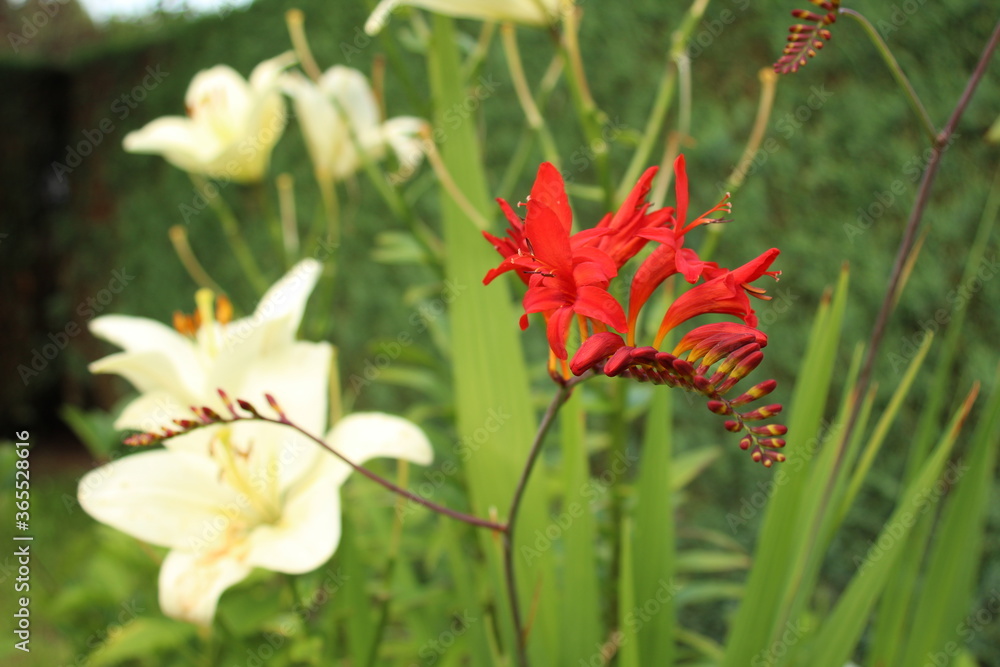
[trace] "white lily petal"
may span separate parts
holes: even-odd
[[[168,426],[173,427],[173,419],[195,419],[190,407],[177,400],[176,392],[161,389],[145,392],[128,404],[114,423],[115,428],[121,430],[132,430],[148,432],[157,430],[161,427]]]
[[[332,448],[357,465],[376,457],[389,457],[407,460],[422,465],[428,465],[433,459],[433,450],[424,432],[410,421],[397,416],[376,412],[352,414],[340,420],[328,435],[326,441]],[[336,458],[339,479],[346,479],[352,470],[348,465]]]
[[[267,291],[258,304],[253,315],[228,324],[226,330],[227,345],[237,341],[244,341],[251,336],[262,336],[258,349],[262,355],[293,341],[300,325],[307,301],[322,272],[322,264],[314,259],[305,259],[296,264],[274,285]]]
[[[173,365],[173,359],[164,353],[150,350],[141,352],[125,352],[113,354],[91,363],[88,367],[92,373],[110,373],[122,375],[141,392],[148,392],[163,389],[171,389],[180,401],[195,405],[202,403],[198,399],[200,387],[196,387],[192,381],[197,379],[184,374],[178,367]]]
[[[287,53],[259,64],[248,81],[229,66],[220,65],[198,72],[192,80],[185,95],[188,117],[170,116],[155,120],[140,130],[125,137],[125,147],[128,151],[160,154],[171,163],[186,171],[215,178],[243,182],[260,181],[266,172],[272,150],[283,132],[287,119],[285,104],[278,87],[279,73],[295,59]]]
[[[196,124],[209,128],[225,143],[231,143],[241,139],[241,124],[251,111],[252,93],[250,86],[242,76],[230,67],[225,65],[219,65],[198,72],[192,80],[185,96],[185,102],[190,116]]]
[[[380,111],[372,89],[366,77],[358,70],[340,65],[329,68],[321,77],[318,84],[321,91],[334,102],[336,108],[347,117],[348,123],[359,138],[376,129],[380,122]]]
[[[391,12],[398,6],[405,5],[422,8],[449,16],[497,21],[511,21],[533,25],[542,25],[552,22],[558,14],[560,0],[382,0],[376,7],[365,24],[365,30],[369,35],[374,35],[381,31],[389,20]]]
[[[239,450],[245,453],[247,481],[251,488],[261,490],[262,496],[266,492],[273,496],[268,500],[280,505],[282,493],[298,484],[318,462],[322,454],[321,446],[287,426],[259,422],[247,421],[231,425],[232,441]]]
[[[314,465],[307,478],[303,480],[287,495],[281,520],[275,524],[258,526],[250,536],[247,560],[254,565],[271,570],[293,574],[308,572],[319,567],[333,555],[341,536],[341,511],[339,474],[330,457],[322,456],[322,464]]]
[[[255,67],[249,78],[249,84],[255,91],[268,92],[277,88],[282,73],[297,62],[297,57],[293,51],[287,51],[277,56],[262,62]]]
[[[95,335],[122,348],[126,352],[139,352],[156,351],[162,353],[168,357],[180,376],[184,377],[190,387],[198,387],[204,379],[197,353],[191,341],[172,328],[156,321],[144,318],[120,315],[105,315],[97,318],[90,322],[89,329]]]
[[[221,539],[227,523],[227,512],[233,517],[235,509],[245,504],[233,488],[218,483],[219,469],[209,458],[182,454],[163,449],[126,456],[89,472],[79,483],[78,496],[81,506],[95,519],[149,543],[172,548],[190,548],[198,544],[212,544]]]
[[[179,168],[190,172],[201,173],[204,164],[216,159],[223,147],[214,135],[185,117],[167,116],[153,120],[142,128],[126,135],[123,141],[123,147],[127,152],[147,154],[159,154]]]
[[[277,351],[273,354],[258,357],[247,368],[241,384],[239,397],[249,400],[263,410],[270,410],[264,398],[265,394],[271,394],[291,420],[311,433],[321,436],[327,426],[326,421],[332,352],[332,346],[328,343],[313,343],[300,341]]]
[[[401,165],[401,172],[408,175],[422,162],[425,150],[425,139],[420,135],[428,125],[424,120],[414,117],[405,116],[390,119],[383,124],[382,129],[384,140],[392,149],[396,155]]]
[[[164,615],[205,626],[211,625],[219,599],[224,591],[248,576],[253,568],[242,561],[224,554],[216,555],[198,555],[175,550],[169,553],[162,564],[159,576],[159,603]]]
[[[282,77],[282,88],[292,98],[299,121],[306,140],[306,145],[317,174],[322,178],[333,178],[332,168],[333,158],[341,146],[349,142],[349,135],[345,124],[331,102],[325,96],[318,87],[296,71]]]

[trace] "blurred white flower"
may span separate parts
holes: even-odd
[[[341,538],[340,491],[352,468],[311,441],[298,449],[288,447],[286,427],[260,423],[255,438],[238,441],[230,427],[217,430],[210,453],[201,454],[165,449],[131,455],[90,472],[80,481],[80,504],[93,518],[140,539],[170,549],[160,569],[159,600],[164,615],[203,625],[211,624],[221,594],[257,567],[296,575],[318,568],[332,556]],[[422,430],[404,419],[379,413],[358,413],[342,419],[327,436],[327,443],[357,465],[373,457],[393,457],[428,465],[433,452]],[[285,464],[294,459],[306,465],[295,465],[296,475],[283,475]]]
[[[318,179],[322,181],[342,180],[355,172],[365,164],[359,147],[370,161],[378,161],[384,157],[387,145],[395,152],[404,171],[411,171],[420,163],[423,153],[420,132],[426,125],[425,121],[415,117],[404,116],[381,121],[379,107],[367,79],[360,71],[342,66],[334,66],[323,74],[318,83],[314,83],[299,73],[291,72],[282,76],[282,87],[292,99],[305,136],[307,145]]]
[[[328,389],[332,350],[330,344],[295,340],[307,300],[322,271],[321,263],[309,258],[297,264],[262,297],[253,315],[230,322],[221,299],[217,317],[211,292],[202,289],[196,296],[198,325],[190,318],[174,315],[178,330],[151,319],[119,315],[100,316],[90,323],[91,332],[124,349],[90,364],[91,372],[119,374],[131,382],[141,394],[122,411],[115,428],[149,432],[171,424],[173,419],[192,419],[190,407],[209,407],[220,414],[228,413],[217,391],[222,388],[231,397],[260,402],[266,392],[272,394],[296,423],[312,433],[322,433],[327,427]],[[217,427],[208,427],[168,441],[169,448],[205,454]],[[244,423],[234,425],[236,440],[243,442],[260,424]]]
[[[559,13],[561,4],[572,5],[571,0],[381,0],[365,23],[365,31],[373,36],[382,30],[397,6],[408,5],[455,17],[500,21],[508,21],[533,25],[546,25],[554,22]]]
[[[200,72],[192,79],[185,97],[187,116],[167,116],[156,119],[141,129],[128,134],[122,142],[126,152],[160,154],[170,163],[188,172],[246,183],[260,181],[266,173],[272,151],[286,125],[287,111],[277,83],[282,70],[294,63],[294,55],[289,52],[261,63],[252,71],[249,82],[229,66],[221,65]]]

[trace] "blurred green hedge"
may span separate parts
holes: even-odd
[[[316,57],[323,68],[341,62],[369,72],[382,43],[359,32],[368,11],[362,2],[260,0],[249,8],[193,20],[160,16],[140,25],[114,25],[69,53],[38,49],[0,58],[0,82],[13,91],[0,106],[4,161],[2,268],[10,305],[0,322],[5,378],[2,397],[12,419],[25,428],[49,424],[60,403],[110,406],[125,383],[87,375],[85,364],[110,350],[84,333],[69,337],[68,348],[25,386],[16,368],[74,323],[82,330],[93,309],[84,305],[107,286],[115,269],[136,276],[103,310],[167,320],[174,310],[191,310],[193,286],[168,246],[167,228],[184,221],[181,207],[196,195],[187,177],[158,157],[124,154],[120,143],[126,133],[161,115],[182,113],[184,91],[195,72],[222,62],[247,75],[255,64],[290,48],[283,12],[301,7]],[[914,169],[924,164],[925,138],[872,46],[855,24],[843,19],[832,27],[833,41],[799,73],[781,78],[767,138],[736,201],[716,259],[730,266],[770,246],[781,247],[782,279],[758,310],[772,344],[765,369],[787,385],[804,345],[806,323],[821,293],[846,260],[854,270],[849,329],[862,341],[869,332],[916,187]],[[743,149],[757,106],[758,72],[779,54],[795,3],[720,0],[709,5],[692,49],[694,117],[687,153],[693,208],[710,207]],[[925,246],[886,340],[879,376],[889,389],[897,376],[890,355],[906,355],[925,323],[949,305],[993,175],[997,149],[984,143],[983,135],[1000,110],[1000,72],[989,72],[958,128],[958,138],[946,155],[924,224]],[[682,4],[638,0],[626,5],[583,2],[583,53],[596,100],[622,130],[611,154],[619,175],[630,157],[628,144],[642,128]],[[310,307],[333,310],[334,342],[343,348],[344,377],[361,370],[373,341],[402,331],[413,308],[401,299],[410,284],[431,278],[421,267],[403,271],[373,263],[369,255],[378,231],[400,229],[363,178],[348,187],[341,287],[329,300]],[[979,55],[994,20],[986,7],[971,0],[886,5],[868,0],[856,3],[883,31],[935,121],[943,124]],[[484,143],[494,189],[517,142],[522,119],[501,53],[495,47],[480,72],[498,82],[497,93],[485,101]],[[956,387],[989,375],[996,358],[998,282],[986,279],[972,298],[965,357],[956,371]],[[419,59],[405,56],[421,44],[399,17],[386,30],[397,43],[410,86],[389,67],[386,98],[389,115],[427,115],[429,101],[411,94],[428,90]],[[253,305],[210,211],[186,222],[196,253],[245,308]],[[274,154],[274,169],[295,175],[301,217],[310,218],[318,204],[302,142],[294,119]],[[544,31],[520,30],[527,74],[536,83],[552,55],[551,39]],[[586,144],[574,122],[553,122],[553,132],[569,167],[585,164]],[[260,207],[275,205],[273,183],[263,193],[231,184],[223,194],[249,221]],[[359,407],[403,405],[411,395],[405,391],[374,389],[358,397]],[[52,166],[97,135],[93,152],[60,181]],[[432,179],[425,168],[411,188],[422,216],[434,223],[436,202],[421,193]],[[572,112],[567,89],[560,84],[545,109],[552,120]],[[493,194],[513,200],[525,197],[534,171],[527,168],[514,191]],[[584,225],[603,213],[595,203],[575,202]],[[254,247],[265,249],[266,231],[247,224]],[[162,81],[143,89],[148,72],[159,71]],[[481,24],[462,23],[472,44]],[[594,183],[593,169],[585,167],[576,182]],[[869,220],[859,214],[885,211]],[[276,278],[281,267],[265,267]]]

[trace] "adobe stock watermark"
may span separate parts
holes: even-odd
[[[776,129],[783,134],[785,139],[789,139],[810,120],[815,112],[820,110],[835,93],[825,90],[825,84],[810,86],[810,93],[805,102],[799,105],[792,111],[787,113],[776,122]]]
[[[68,4],[71,0],[41,0],[36,3],[38,10],[28,15],[22,16],[20,29],[16,32],[8,32],[7,38],[15,54],[19,53],[21,48],[26,45],[46,27],[49,23],[60,11],[62,6]]]
[[[928,335],[937,331],[951,322],[954,313],[964,307],[984,287],[985,283],[996,277],[1000,271],[1000,264],[997,260],[997,254],[993,253],[992,258],[982,257],[976,274],[956,288],[949,291],[945,296],[951,308],[939,308],[933,316],[919,322],[919,330],[907,336],[901,336],[898,352],[890,353],[888,359],[893,371],[897,373],[901,373],[915,356]]]
[[[732,0],[732,4],[736,6],[738,13],[728,9],[724,9],[713,18],[707,18],[701,21],[701,30],[692,36],[687,47],[686,54],[690,60],[694,60],[704,53],[722,34],[728,26],[734,23],[739,15],[749,8],[752,0]]]
[[[856,221],[852,223],[844,223],[843,228],[848,239],[853,244],[856,238],[869,230],[875,222],[894,206],[898,198],[908,191],[907,182],[914,183],[920,180],[934,153],[933,148],[929,148],[911,157],[901,167],[902,177],[893,180],[885,190],[880,191],[876,190],[872,194],[872,200],[869,204],[858,207]],[[955,132],[941,149],[942,153],[948,150],[956,139],[961,137]]]
[[[453,454],[462,462],[466,462],[499,432],[513,416],[502,407],[489,409],[481,426],[474,429],[472,433],[459,438],[452,446]],[[459,472],[459,465],[453,459],[447,459],[437,469],[424,471],[422,475],[424,480],[412,491],[423,498],[430,500],[446,482],[450,478]],[[407,499],[405,503],[397,504],[397,517],[401,524],[423,505],[411,499]]]
[[[987,599],[979,605],[978,609],[968,615],[957,625],[955,630],[961,642],[949,641],[944,645],[940,651],[933,651],[928,654],[922,667],[948,667],[954,658],[958,657],[962,652],[963,646],[968,644],[989,625],[995,622],[1000,611],[1000,589],[994,588]]]
[[[18,364],[17,370],[21,379],[25,386],[48,368],[50,362],[57,358],[68,345],[70,341],[81,333],[86,323],[105,310],[117,294],[121,293],[135,277],[127,272],[126,267],[113,271],[107,286],[78,304],[75,311],[82,319],[80,323],[72,319],[60,330],[48,334],[49,342],[31,350],[31,358],[28,364]]]
[[[680,590],[680,586],[672,577],[670,580],[660,579],[658,583],[658,587],[648,599],[629,610],[624,617],[624,626],[637,635],[641,629],[660,613],[668,603],[676,597]],[[603,667],[610,664],[611,660],[628,641],[628,636],[620,629],[616,629],[611,635],[607,642],[596,644],[594,652],[588,660],[579,659],[579,667]]]
[[[875,26],[883,39],[887,39],[890,34],[897,31],[906,24],[909,20],[926,2],[926,0],[904,0],[904,2],[891,5],[892,11],[887,19],[880,19],[875,22]]]
[[[398,333],[394,339],[379,344],[377,354],[365,358],[361,374],[353,373],[349,379],[349,387],[357,394],[378,379],[382,372],[401,356],[404,350],[414,344],[415,338],[426,331],[434,321],[442,316],[447,310],[447,306],[452,303],[467,289],[466,285],[447,279],[439,297],[422,303],[408,318],[409,328]]]
[[[230,184],[243,168],[243,165],[255,159],[260,151],[270,149],[277,135],[283,132],[287,123],[287,112],[273,115],[268,123],[252,134],[243,138],[233,149],[237,155],[225,163],[222,174],[216,176],[193,188],[194,194],[189,204],[182,202],[177,206],[185,225],[198,216],[210,205],[212,201],[221,195],[221,191]]]
[[[462,612],[461,616],[455,616],[449,628],[443,631],[435,638],[427,640],[419,649],[417,656],[421,662],[411,662],[409,667],[427,667],[434,664],[454,645],[458,638],[465,634],[478,620],[467,609]]]
[[[809,94],[804,101],[778,119],[775,124],[775,128],[785,140],[789,140],[810,121],[813,117],[835,94],[825,89],[825,84],[811,86]],[[731,165],[732,176],[737,182],[741,182],[755,174],[766,165],[770,158],[782,148],[782,144],[774,136],[766,136],[749,161],[744,165]],[[716,189],[720,192],[725,192],[727,188],[726,182],[721,180],[715,183]]]
[[[492,73],[479,77],[475,86],[471,88],[463,100],[455,103],[443,113],[439,122],[434,124],[425,137],[421,136],[421,151],[415,151],[409,159],[402,160],[397,170],[385,178],[390,185],[395,186],[407,180],[414,174],[421,163],[424,155],[434,150],[434,146],[428,146],[429,143],[438,146],[445,144],[449,138],[449,132],[458,129],[480,108],[485,101],[494,95],[496,91],[503,83],[495,79]]]
[[[791,481],[793,475],[802,471],[804,467],[829,440],[837,429],[836,425],[824,420],[820,425],[816,435],[796,448],[793,456],[780,466],[776,466],[773,476],[769,479],[757,482],[758,491],[741,498],[739,511],[726,513],[726,522],[735,536],[739,527],[746,526],[766,506],[768,501],[778,489]]]
[[[791,648],[799,643],[812,629],[805,620],[801,619],[794,622],[790,621],[786,622],[783,632],[769,647],[758,652],[751,660],[750,667],[770,667],[778,663],[788,652]]]
[[[901,538],[908,534],[908,529],[940,499],[970,468],[959,461],[950,463],[939,478],[931,487],[921,490],[914,498],[911,509],[904,510],[898,518],[880,532],[877,541],[868,540],[869,548],[865,558],[855,555],[853,561],[860,575],[869,567],[880,560]]]
[[[547,551],[568,531],[575,521],[591,511],[588,505],[606,494],[611,487],[626,474],[639,459],[638,454],[630,450],[623,452],[618,452],[599,477],[589,479],[580,486],[577,495],[583,498],[586,502],[573,501],[567,504],[563,511],[552,517],[551,523],[544,529],[536,529],[531,545],[521,544],[519,553],[527,565],[538,559]]]
[[[246,654],[245,667],[264,667],[275,654],[297,630],[291,619],[286,616],[274,632],[268,631],[263,633],[263,641],[255,648],[246,648]],[[310,598],[308,602],[298,602],[293,608],[293,613],[304,620],[308,620],[319,608],[350,579],[338,566],[336,573],[329,569],[325,571],[326,577],[317,590]]]
[[[53,162],[51,166],[54,174],[60,182],[82,164],[85,158],[92,154],[95,148],[101,144],[106,137],[115,131],[117,127],[109,115],[98,121],[97,126],[82,130],[82,138],[74,144],[65,146],[65,156],[62,162]],[[109,110],[119,122],[125,120],[140,103],[145,100],[149,92],[156,88],[170,73],[163,72],[160,65],[146,67],[146,73],[141,83],[114,100]]]
[[[68,514],[73,514],[80,505],[80,501],[96,490],[99,485],[112,474],[116,462],[125,454],[119,450],[111,453],[110,460],[94,470],[86,472],[78,476],[75,480],[78,486],[76,496],[64,492],[61,498],[64,508]],[[189,407],[173,399],[156,398],[153,402],[152,406],[139,425],[140,429],[145,432],[157,431],[163,426],[171,423],[173,418],[182,417],[186,418],[190,413]],[[86,476],[86,484],[82,483]]]
[[[600,136],[578,146],[570,155],[569,162],[573,168],[565,167],[560,174],[566,184],[574,182],[577,176],[589,168],[598,156],[608,154],[611,145],[630,127],[623,123],[620,117],[616,116],[602,125]]]
[[[136,600],[132,599],[123,603],[115,621],[110,623],[105,627],[90,634],[85,643],[88,649],[87,653],[78,654],[72,663],[65,663],[60,667],[86,667],[91,661],[90,656],[115,639],[144,612],[145,608],[138,605]]]

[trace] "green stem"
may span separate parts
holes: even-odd
[[[903,272],[903,268],[910,253],[944,152],[951,141],[956,127],[983,77],[1000,42],[1000,21],[998,21],[989,40],[983,49],[978,62],[950,116],[941,132],[935,136],[930,158],[925,169],[899,245],[883,300],[871,334],[864,363],[855,389],[852,406],[842,440],[849,441],[855,429],[870,384],[875,360],[879,351],[888,321],[894,309],[896,301],[895,297]],[[836,464],[841,464],[838,457]]]
[[[256,262],[253,253],[242,234],[237,219],[223,198],[217,187],[215,196],[209,196],[206,190],[209,181],[195,174],[189,174],[197,190],[203,194],[203,198],[209,203],[219,220],[226,238],[236,258],[247,278],[259,296],[263,295],[270,286]]]
[[[394,514],[392,531],[386,565],[382,577],[383,590],[380,597],[378,618],[372,643],[366,663],[367,667],[375,667],[378,654],[378,649],[382,642],[382,638],[388,626],[392,597],[390,592],[397,565],[402,533],[402,523],[403,497],[397,497],[396,510]],[[399,463],[398,480],[401,486],[406,486],[408,477],[408,462],[404,460]]]
[[[505,533],[508,529],[507,525],[484,519],[442,506],[422,496],[413,493],[350,460],[331,446],[322,438],[289,420],[268,394],[268,401],[279,415],[278,419],[262,415],[248,403],[240,401],[242,408],[251,414],[245,415],[238,414],[231,400],[220,391],[224,401],[229,406],[230,416],[215,414],[206,408],[193,409],[199,421],[190,421],[180,429],[167,434],[145,433],[141,444],[161,442],[204,427],[219,424],[229,424],[244,421],[258,421],[286,426],[294,430],[334,455],[355,471],[396,494],[426,507],[436,512],[471,525]],[[126,438],[126,442],[141,442]],[[573,378],[578,381],[583,378]]]
[[[579,47],[577,18],[575,10],[563,13],[564,37],[559,47],[569,67],[568,81],[574,105],[589,148],[593,155],[597,166],[599,181],[604,193],[604,205],[607,211],[615,208],[615,191],[610,172],[607,142],[602,137],[603,114],[597,107],[591,95],[584,70],[582,58]]]
[[[530,127],[523,127],[521,133],[518,144],[513,156],[508,162],[501,179],[498,191],[503,196],[508,197],[513,190],[531,154],[534,139],[538,136]],[[561,55],[557,54],[550,64],[538,87],[538,91],[534,97],[537,106],[543,107],[557,82],[564,64]]]
[[[322,177],[317,174],[317,180],[321,193],[321,198],[323,203],[326,225],[326,241],[336,246],[340,244],[340,230],[341,226],[340,217],[340,208],[334,179],[330,177]]]
[[[659,136],[672,103],[678,72],[678,62],[685,54],[688,43],[708,4],[708,0],[694,0],[677,31],[673,32],[671,49],[650,114],[649,114],[644,132],[619,187],[618,198],[622,199],[634,185],[646,164]]]
[[[673,100],[677,75],[676,63],[671,60],[664,70],[652,109],[648,117],[645,129],[628,167],[619,186],[618,198],[623,199],[635,184],[653,149]]]
[[[893,55],[889,47],[869,20],[857,11],[848,8],[840,7],[839,13],[849,16],[860,24],[873,43],[900,87],[921,124],[922,128],[932,143],[936,142],[938,134],[933,122],[916,92]]]
[[[628,385],[622,381],[608,384],[608,389],[611,393],[612,408],[609,417],[609,428],[610,446],[608,452],[608,461],[612,462],[625,455],[627,444],[625,411]],[[611,533],[611,559],[608,577],[608,607],[607,616],[609,627],[613,627],[619,617],[619,581],[622,566],[621,557],[621,544],[622,532],[614,529]],[[623,479],[616,477],[610,490],[610,518],[612,526],[621,526],[624,519],[621,486]]]
[[[529,128],[538,134],[546,158],[561,171],[560,160],[558,150],[544,117],[541,113],[531,93],[523,68],[514,25],[506,22],[501,28],[504,51],[516,93],[525,115]]]
[[[516,636],[516,645],[518,664],[522,667],[528,666],[526,646],[526,637],[520,613],[517,590],[514,557],[514,533],[519,509],[528,481],[542,449],[542,443],[560,408],[569,398],[574,386],[592,374],[572,378],[560,387],[546,411],[539,426],[513,496],[503,537],[503,549],[505,577]]]

